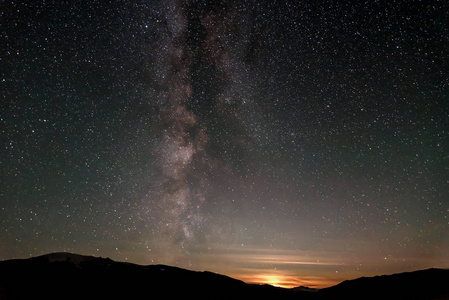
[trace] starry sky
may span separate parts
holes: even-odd
[[[0,5],[0,128],[1,132],[0,191],[0,259],[23,258],[61,250],[143,264],[161,263],[197,270],[208,270],[251,282],[267,283],[289,287],[303,285],[322,288],[351,278],[437,267],[449,267],[449,3],[445,1],[286,1],[200,1],[194,0],[40,1],[3,1]]]

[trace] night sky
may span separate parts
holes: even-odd
[[[2,1],[0,5],[0,125],[1,135],[0,188],[0,259],[23,258],[61,250],[142,264],[162,263],[195,270],[208,270],[251,282],[290,286],[327,286],[356,277],[449,266],[449,1],[192,1],[43,1]]]

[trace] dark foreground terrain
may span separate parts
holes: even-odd
[[[198,272],[162,265],[143,266],[106,259],[67,253],[55,253],[28,259],[0,261],[0,299],[167,299],[424,299],[449,299],[449,270],[435,269],[368,278],[361,278],[343,282],[335,286],[317,291],[302,288],[285,289],[264,285],[251,285],[229,277],[209,272]]]

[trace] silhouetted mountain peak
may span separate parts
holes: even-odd
[[[304,286],[299,286],[297,287],[291,288],[292,291],[299,292],[303,292],[314,293],[320,290],[318,289],[312,288]]]
[[[42,259],[48,261],[49,263],[58,262],[69,262],[78,265],[83,262],[101,259],[96,257],[90,256],[82,255],[66,252],[55,252],[57,253],[52,253],[36,257],[36,259]]]

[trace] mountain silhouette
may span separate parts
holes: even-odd
[[[154,265],[144,266],[122,262],[116,262],[108,258],[99,258],[67,253],[55,253],[32,258],[0,261],[0,299],[128,299],[180,299],[184,298],[205,299],[249,299],[253,298],[292,299],[297,295],[292,291],[270,286],[249,285],[239,280],[210,272],[198,272],[165,265]]]
[[[319,291],[319,299],[403,299],[411,300],[444,299],[449,300],[449,270],[445,269],[428,269],[418,271],[371,277],[370,278],[364,277],[353,280],[348,280],[334,286]]]
[[[53,253],[37,257],[0,261],[0,299],[128,299],[305,299],[427,299],[449,299],[449,270],[435,269],[368,278],[361,278],[343,282],[333,287],[318,290],[303,288],[285,289],[268,285],[254,285],[222,275],[206,271],[200,272],[164,265],[151,265],[145,266],[122,262],[116,262],[108,258],[101,258],[68,253]]]

